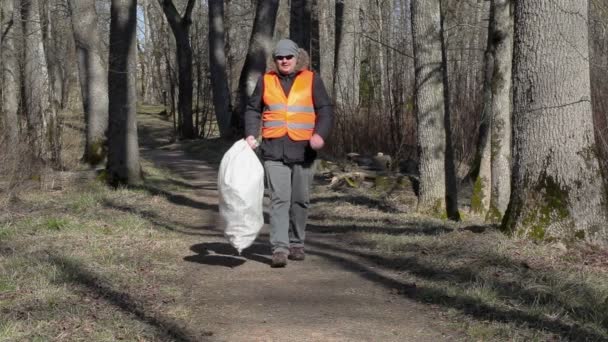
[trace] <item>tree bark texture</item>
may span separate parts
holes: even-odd
[[[305,49],[310,55],[311,51],[310,47],[311,39],[311,6],[312,0],[291,0],[290,15],[290,23],[289,27],[290,37],[299,47]]]
[[[460,216],[458,208],[458,181],[454,159],[454,149],[452,137],[451,105],[450,100],[450,93],[448,73],[446,40],[444,34],[444,25],[445,21],[442,12],[441,2],[439,2],[440,8],[440,30],[441,52],[441,67],[444,93],[443,94],[445,138],[445,158],[444,162],[445,170],[446,192],[445,200],[447,217],[452,220],[456,221],[460,221]]]
[[[608,242],[608,231],[607,194],[601,177],[593,132],[590,94],[589,53],[587,19],[588,2],[579,0],[519,0],[515,6],[514,53],[513,60],[513,167],[511,200],[503,223],[505,229],[519,236],[542,240],[560,239],[569,240],[582,239],[593,242]]]
[[[260,76],[265,72],[267,59],[271,55],[272,47],[272,35],[274,30],[279,0],[268,0],[266,1],[259,1],[256,8],[256,13],[253,27],[250,39],[248,51],[239,81],[239,106],[238,117],[233,118],[237,131],[241,132],[243,128],[243,117],[248,97],[251,95]]]
[[[289,38],[290,31],[290,27],[291,13],[290,15],[291,0],[280,0],[277,12],[275,29],[274,34],[274,42],[285,38]]]
[[[493,50],[494,56],[494,67],[492,84],[491,157],[491,171],[492,175],[490,209],[486,218],[490,221],[500,221],[504,215],[508,206],[511,190],[511,108],[512,98],[511,94],[513,50],[513,29],[512,0],[493,0],[494,14],[492,39],[495,45]]]
[[[209,0],[209,49],[211,81],[213,96],[214,108],[221,136],[226,137],[230,135],[230,126],[231,114],[230,95],[226,70],[225,38],[224,29],[224,9],[223,0]]]
[[[181,16],[175,7],[172,0],[159,0],[174,35],[176,46],[178,70],[178,85],[179,89],[178,100],[178,110],[181,121],[180,132],[182,138],[189,139],[194,138],[194,131],[192,115],[193,85],[192,72],[192,49],[189,34],[189,30],[192,23],[191,18],[195,0],[188,0],[184,15]]]
[[[49,76],[43,44],[40,9],[38,0],[23,0],[22,5],[24,24],[24,46],[25,50],[24,59],[24,88],[25,109],[28,122],[28,130],[34,156],[45,162],[52,161],[54,157],[52,151],[54,147],[51,143],[54,139],[53,135],[58,133],[53,129],[57,126],[56,116],[52,109],[50,95]]]
[[[20,34],[21,14],[16,9],[14,0],[2,0],[2,6],[3,20],[1,24],[2,34],[1,56],[2,80],[2,108],[4,116],[2,119],[4,123],[5,134],[7,146],[17,146],[19,139],[19,133],[20,123],[18,115],[19,107],[19,101],[21,94],[20,82],[21,78],[19,65],[18,36]]]
[[[318,19],[319,45],[319,57],[320,61],[319,66],[319,73],[331,97],[333,89],[334,79],[335,44],[335,0],[317,0],[316,15]]]
[[[95,6],[95,0],[69,0],[73,31],[77,50],[79,77],[86,124],[84,161],[93,167],[104,162],[106,157],[106,133],[108,126],[108,76],[102,54],[97,14]]]
[[[480,121],[478,141],[475,159],[472,168],[471,174],[473,181],[473,190],[471,198],[471,212],[480,216],[485,217],[489,211],[490,205],[492,175],[491,172],[491,138],[492,108],[492,81],[494,66],[494,45],[492,37],[493,33],[494,9],[494,2],[493,0],[490,11],[486,49],[484,53],[484,73],[483,96],[483,108]]]
[[[136,114],[137,88],[137,67],[136,58],[137,54],[136,41],[137,13],[137,0],[112,0],[111,7],[110,42],[110,54],[108,79],[109,95],[109,115],[108,154],[107,170],[109,183],[114,186],[121,185],[137,185],[142,181],[140,168]]]
[[[418,211],[442,216],[446,214],[445,152],[446,146],[444,95],[442,67],[442,52],[440,14],[439,0],[411,0],[412,27],[415,63],[415,96],[418,138],[420,182],[418,205]]]
[[[591,68],[592,100],[592,104],[594,115],[594,126],[596,142],[599,151],[600,167],[603,171],[604,180],[608,183],[608,99],[605,95],[608,91],[608,58],[608,22],[605,20],[608,16],[608,7],[603,0],[592,0],[589,4],[590,64]]]
[[[59,18],[57,18],[56,11],[52,11],[53,4],[48,0],[41,0],[39,3],[43,40],[46,61],[49,74],[50,94],[51,104],[54,110],[58,110],[62,106],[64,95],[65,76],[66,72],[60,60],[60,42],[61,38],[57,27],[59,24]]]
[[[333,93],[337,107],[350,112],[356,109],[359,104],[360,59],[359,42],[359,36],[361,29],[359,14],[361,4],[358,0],[349,2],[342,0],[336,0],[336,38],[335,75],[333,89]]]

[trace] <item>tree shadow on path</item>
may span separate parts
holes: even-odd
[[[239,256],[236,250],[229,243],[215,242],[208,243],[202,243],[194,245],[190,248],[197,255],[187,256],[183,259],[186,261],[214,266],[221,266],[230,268],[234,268],[242,265],[248,260],[254,261],[268,265],[270,265],[269,251],[268,248],[259,243],[255,243],[251,246],[243,251],[241,255]]]
[[[488,303],[477,297],[465,295],[455,295],[438,286],[427,286],[403,280],[393,272],[405,272],[418,277],[439,283],[445,281],[463,285],[472,284],[479,275],[475,266],[464,266],[454,269],[440,269],[426,264],[415,257],[387,258],[374,253],[351,249],[338,243],[332,243],[323,239],[313,237],[307,240],[307,253],[330,261],[342,268],[358,274],[363,278],[381,285],[396,294],[426,304],[435,304],[459,310],[464,314],[483,321],[490,320],[507,323],[517,323],[533,329],[550,332],[567,340],[586,341],[606,341],[604,336],[582,324],[585,316],[590,314],[582,307],[570,308],[578,312],[578,317],[571,322],[567,322],[524,310]],[[524,306],[540,305],[555,302],[559,304],[560,300],[533,288],[524,288],[515,283],[503,283],[496,279],[492,285],[501,297],[520,302]],[[496,255],[493,262],[516,268],[517,261],[505,260]],[[458,254],[467,254],[466,250],[458,250]],[[586,288],[580,291],[592,291]],[[561,303],[564,307],[567,303]]]

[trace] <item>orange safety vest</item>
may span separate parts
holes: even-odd
[[[275,72],[271,72],[264,75],[264,88],[263,101],[265,105],[263,113],[262,138],[279,138],[288,135],[293,141],[299,141],[310,140],[313,134],[316,118],[312,95],[313,75],[312,71],[304,70],[297,75],[294,81],[288,96],[285,95],[278,76]]]

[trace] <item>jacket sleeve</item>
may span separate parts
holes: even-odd
[[[260,135],[263,106],[262,96],[263,92],[263,77],[260,77],[252,94],[249,98],[244,116],[245,126],[245,137],[250,136],[258,137]]]
[[[325,140],[329,137],[332,127],[333,127],[334,115],[333,107],[331,99],[328,94],[321,78],[318,74],[314,74],[313,89],[313,97],[314,107],[316,115],[315,132]]]

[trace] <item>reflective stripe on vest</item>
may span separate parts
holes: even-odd
[[[263,101],[265,104],[263,115],[262,136],[265,138],[278,138],[287,135],[293,140],[298,141],[309,140],[312,136],[314,130],[316,117],[312,97],[313,72],[305,70],[298,73],[294,81],[290,91],[289,96],[286,96],[280,83],[279,77],[273,71],[264,75],[264,88]]]

